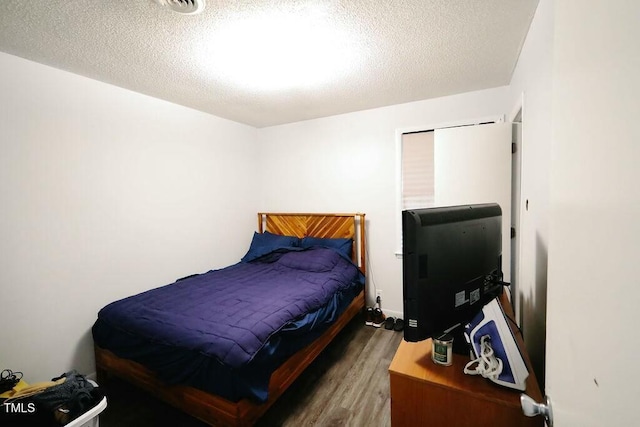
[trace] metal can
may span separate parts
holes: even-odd
[[[432,359],[434,363],[445,366],[449,366],[452,365],[452,354],[453,338],[450,334],[445,334],[432,339]]]

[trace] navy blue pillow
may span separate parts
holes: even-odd
[[[312,272],[324,272],[329,271],[334,268],[341,258],[341,255],[337,253],[337,252],[327,248],[316,248],[316,249],[297,252],[289,252],[281,256],[277,263],[287,267]]]
[[[308,248],[316,246],[331,248],[336,250],[348,259],[352,259],[352,246],[353,240],[349,238],[327,238],[309,237],[305,237],[300,241],[300,246],[304,248]]]
[[[254,232],[254,233],[250,247],[247,253],[241,260],[243,262],[248,262],[254,260],[279,249],[294,247],[300,246],[299,245],[300,238],[293,236],[286,236],[273,234],[266,231],[263,233]]]

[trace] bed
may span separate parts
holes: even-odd
[[[365,214],[318,214],[258,213],[258,230],[254,235],[248,252],[238,264],[222,269],[187,277],[172,284],[115,302],[102,309],[93,328],[98,383],[106,382],[112,374],[136,385],[162,400],[211,425],[252,426],[344,327],[364,308],[364,275],[366,271]],[[239,278],[247,283],[239,284],[231,281]],[[179,295],[187,295],[186,302]]]

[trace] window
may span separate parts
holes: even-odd
[[[397,129],[395,134],[396,154],[396,249],[395,253],[397,257],[402,257],[402,210],[429,207],[435,207],[435,157],[434,153],[435,141],[435,132],[440,129],[481,124],[502,122],[505,118],[498,116],[427,125],[402,129]]]
[[[401,210],[409,209],[431,207],[434,205],[434,131],[423,131],[421,132],[403,133],[401,139]]]

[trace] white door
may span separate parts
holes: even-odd
[[[434,130],[434,206],[441,206],[484,203],[498,203],[502,209],[502,264],[505,281],[510,282],[510,255],[511,249],[510,238],[511,216],[511,153],[512,127],[511,123],[496,123],[490,124],[441,129]]]

